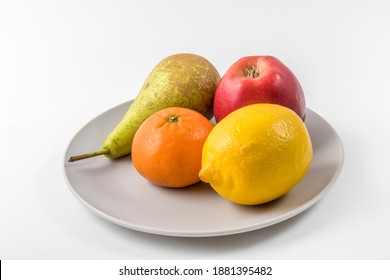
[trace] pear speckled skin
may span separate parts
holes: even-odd
[[[213,101],[216,90],[221,78],[217,70],[209,61],[202,57],[194,54],[183,53],[170,56],[161,61],[152,71],[144,83],[137,97],[131,105],[123,118],[113,131],[109,134],[103,144],[102,149],[109,152],[104,153],[107,158],[117,158],[131,153],[132,141],[137,130],[144,120],[154,113],[165,108],[172,107],[182,107],[191,109],[197,111],[209,119],[213,117]]]

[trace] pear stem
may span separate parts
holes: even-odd
[[[71,156],[68,160],[68,162],[72,162],[89,158],[102,155],[109,154],[109,150],[106,148],[104,148],[96,152],[88,153],[75,156]]]

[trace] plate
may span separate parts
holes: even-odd
[[[230,235],[260,229],[286,220],[302,212],[312,206],[322,198],[337,179],[343,164],[343,148],[339,137],[336,132],[327,121],[313,111],[308,108],[305,122],[311,137],[314,151],[312,163],[306,175],[292,190],[282,197],[272,202],[255,206],[245,206],[235,204],[222,198],[207,183],[199,183],[186,188],[178,189],[163,188],[152,184],[138,174],[133,165],[129,156],[120,159],[112,160],[102,156],[70,163],[66,162],[70,156],[94,151],[100,148],[103,141],[108,134],[124,115],[132,101],[128,101],[103,113],[92,120],[79,130],[69,143],[64,156],[64,174],[69,188],[78,200],[100,217],[124,227],[139,231],[167,236],[198,237]]]

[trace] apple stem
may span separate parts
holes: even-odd
[[[253,65],[249,67],[246,67],[246,71],[245,76],[248,78],[255,78],[259,76],[260,74],[256,66],[257,65]]]

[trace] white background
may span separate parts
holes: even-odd
[[[0,221],[0,259],[390,259],[390,232],[389,135],[389,115],[390,13],[389,1],[214,1],[210,0],[184,1],[84,1],[4,1],[0,2]],[[340,135],[345,151],[344,167],[338,179],[328,194],[315,206],[288,221],[260,230],[232,236],[208,238],[178,238],[158,236],[134,231],[109,223],[90,212],[70,193],[63,176],[63,158],[67,145],[75,133],[87,122],[104,111],[135,97],[151,69],[164,57],[179,52],[197,53],[212,61],[222,75],[232,63],[242,56],[270,54],[276,56],[293,70],[305,90],[307,106],[327,120]]]

